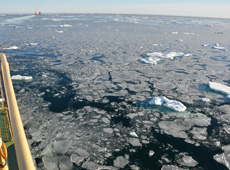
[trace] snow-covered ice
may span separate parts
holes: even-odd
[[[181,112],[185,111],[186,110],[186,106],[184,106],[181,102],[173,100],[169,100],[169,99],[163,96],[161,97],[153,97],[153,98],[150,102],[149,100],[149,104],[154,105],[152,104],[157,105],[161,105],[165,102],[164,106],[176,111]]]
[[[31,80],[34,78],[31,76],[25,76],[19,75],[15,75],[10,78],[13,80]]]
[[[7,48],[3,48],[3,50],[12,50],[10,49],[15,50],[19,49],[19,47],[15,46],[11,46]]]
[[[138,60],[141,62],[147,64],[157,64],[158,60],[159,61],[161,60],[158,58],[146,57],[148,58],[143,58]]]
[[[150,57],[155,57],[169,59],[174,59],[174,57],[184,56],[187,55],[181,52],[173,52],[167,53],[157,52],[153,52],[151,53],[147,53],[146,55]]]
[[[213,90],[224,94],[229,95],[230,93],[230,87],[216,82],[209,82],[209,87]]]

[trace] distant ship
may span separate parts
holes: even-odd
[[[41,14],[41,12],[35,12],[35,14],[36,16]]]

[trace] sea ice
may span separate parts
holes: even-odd
[[[176,111],[181,112],[185,111],[186,110],[186,106],[184,106],[181,102],[173,100],[169,100],[169,99],[163,96],[159,97],[153,97],[153,98],[149,103],[149,104],[160,105],[161,105],[165,102],[164,106]]]
[[[81,164],[84,160],[85,159],[81,157],[76,154],[72,154],[71,157],[70,157],[72,162],[79,166],[81,165]]]
[[[125,157],[121,156],[118,156],[113,162],[114,166],[119,168],[123,168],[129,163],[129,159],[128,161]]]
[[[44,166],[46,170],[57,170],[58,168],[57,162],[57,158],[55,157],[48,157],[44,156],[42,159]]]
[[[225,85],[223,85],[219,83],[213,82],[209,82],[209,86],[212,90],[220,92],[227,95],[230,95],[230,87]]]
[[[208,102],[207,103],[211,101],[209,98],[201,98],[200,100],[204,102]]]
[[[187,169],[179,168],[179,167],[172,165],[162,165],[164,166],[160,169],[163,170],[189,170]]]
[[[149,104],[154,105],[152,104],[157,105],[162,105],[164,101],[162,97],[153,97],[153,98],[150,102],[149,100]]]
[[[23,76],[19,75],[15,75],[10,78],[13,80],[32,80],[33,79],[32,76]]]
[[[218,43],[216,43],[215,46],[214,46],[211,48],[222,50],[226,50],[226,48],[224,47],[220,47]]]
[[[137,136],[136,132],[131,132],[128,134],[131,138],[132,137],[138,138],[138,134]]]
[[[184,106],[181,102],[173,100],[170,100],[170,101],[164,104],[164,106],[176,111],[181,112],[185,111],[186,110],[186,106]]]
[[[215,155],[214,158],[216,161],[220,163],[225,165],[229,170],[230,168],[230,145],[225,145],[227,146],[223,146],[222,149],[224,152],[225,153]]]
[[[72,25],[66,24],[62,25],[58,26],[60,27],[72,27]]]
[[[198,163],[198,162],[194,160],[191,156],[188,156],[182,153],[178,156],[179,158],[179,160],[177,160],[178,163],[184,166],[191,167],[195,167]]]
[[[157,64],[158,60],[159,62],[160,60],[161,59],[148,57],[146,58],[139,59],[140,62],[147,64]]]
[[[3,50],[13,49],[14,50],[19,49],[19,47],[15,46],[11,46],[8,48],[3,48]]]
[[[192,125],[187,122],[180,120],[176,120],[174,121],[160,121],[158,124],[160,128],[161,129],[165,132],[164,133],[171,135],[175,137],[182,138],[186,139],[187,138],[187,134],[184,132],[190,129]]]
[[[168,59],[174,59],[174,57],[179,56],[185,56],[185,54],[181,52],[173,52],[162,54],[164,53],[158,52],[154,52],[150,53],[145,54],[150,57],[156,57]]]
[[[60,157],[59,157],[58,161],[60,170],[71,170],[73,168],[73,164],[68,156],[64,156],[64,155]]]
[[[150,150],[149,153],[149,157],[153,156],[155,152],[152,150]]]

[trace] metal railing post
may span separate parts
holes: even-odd
[[[9,65],[6,59],[6,56],[2,53],[0,53],[1,59],[1,65],[3,80],[5,91],[6,98],[8,106],[9,113],[14,142],[16,153],[16,155],[19,167],[20,170],[35,170],[34,162],[33,161],[29,147],[24,130],[22,122],[17,103],[13,87],[11,78],[10,73]]]

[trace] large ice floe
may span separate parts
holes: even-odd
[[[3,50],[15,50],[19,48],[20,47],[15,46],[11,46],[7,48],[3,48]]]
[[[189,56],[192,54],[187,53],[189,54],[187,54],[180,52],[173,52],[165,53],[165,54],[161,52],[154,52],[150,53],[147,53],[147,56],[151,57],[155,57],[169,59],[174,59],[174,57],[180,57],[183,56],[181,57],[185,56]]]
[[[173,100],[169,100],[169,99],[163,96],[159,97],[153,97],[153,98],[150,102],[149,100],[149,104],[154,105],[160,105],[164,104],[164,106],[176,111],[181,112],[182,112],[186,110],[186,106],[184,106],[181,102]]]
[[[13,80],[32,80],[33,79],[32,76],[25,76],[19,75],[15,75],[10,78]]]
[[[218,43],[217,43],[211,48],[222,50],[226,50],[226,48],[224,47],[220,47]]]
[[[213,90],[227,95],[227,98],[230,94],[230,87],[225,85],[219,84],[221,83],[213,82],[209,82],[209,87]]]
[[[147,57],[148,58],[139,59],[140,62],[147,64],[157,64],[158,60],[159,61],[161,60],[159,58],[155,58]]]
[[[160,58],[167,59],[174,59],[174,57],[190,56],[192,55],[190,53],[186,54],[181,52],[175,52],[165,53],[165,54],[161,52],[151,52],[153,53],[148,53],[146,54],[148,57],[141,59],[138,60],[141,62],[147,64],[157,64],[158,61],[160,61]]]

